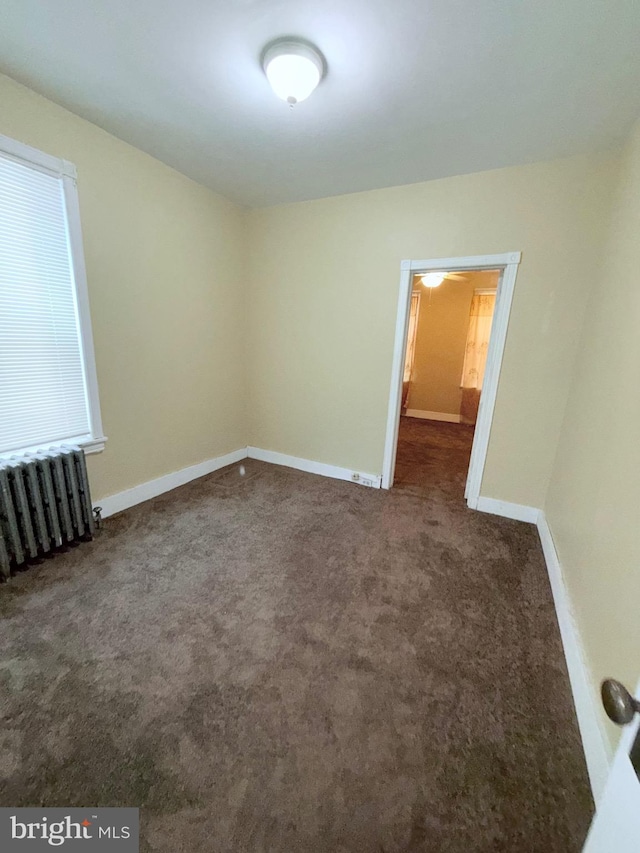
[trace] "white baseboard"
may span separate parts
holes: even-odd
[[[381,487],[381,475],[366,474],[339,467],[252,447],[245,447],[160,477],[107,497],[93,502],[102,507],[102,516],[106,518],[116,513],[131,507],[248,457],[255,459],[337,479],[345,480],[376,488]]]
[[[610,759],[604,732],[601,726],[597,693],[590,675],[580,635],[574,617],[560,562],[544,512],[535,508],[484,497],[479,497],[473,509],[527,522],[536,523],[546,563],[568,671],[591,787],[596,805],[600,799],[610,768]],[[312,473],[380,488],[382,476],[358,473],[356,481],[352,470],[249,446],[226,454],[171,473],[100,500],[103,517],[107,517],[199,478],[247,457]]]
[[[460,423],[461,419],[460,414],[445,413],[411,409],[406,409],[406,416],[445,422]]]
[[[262,461],[332,478],[354,482],[376,488],[381,488],[381,475],[376,475],[353,471],[353,470],[292,456],[278,452],[249,446],[247,450],[248,457]]]
[[[537,525],[546,563],[566,660],[574,703],[594,801],[598,804],[610,770],[610,759],[599,711],[599,698],[586,659],[584,648],[574,615],[568,591],[564,579],[562,568],[544,512],[540,510]]]
[[[475,507],[470,500],[468,504],[472,509],[476,509],[480,511],[534,524],[538,522],[539,511],[537,508],[480,496],[477,500]]]
[[[573,614],[573,610],[558,556],[549,526],[543,511],[536,508],[479,496],[476,506],[470,508],[490,513],[536,524],[544,555],[563,647],[592,793],[597,805],[603,791],[610,769],[610,759],[599,711],[599,698],[588,667],[581,637]]]
[[[186,468],[176,471],[94,502],[102,507],[102,517],[107,517],[164,493],[243,459],[247,458],[247,448],[242,448],[219,457],[213,458]]]

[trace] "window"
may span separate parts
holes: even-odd
[[[414,291],[411,295],[409,321],[403,378],[403,382],[407,382],[411,381],[415,356],[415,347],[417,334],[420,300],[420,292]]]
[[[461,383],[462,388],[482,390],[487,357],[496,298],[496,291],[487,289],[475,289],[471,304]]]
[[[102,434],[79,217],[74,166],[0,135],[0,455],[7,456],[24,451],[64,444],[81,444],[87,451],[103,449],[105,439]]]

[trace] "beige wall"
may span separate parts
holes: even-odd
[[[640,395],[639,391],[640,337],[640,122],[624,154],[606,249],[589,304],[546,506],[547,516],[563,567],[595,685],[605,676],[617,677],[634,690],[640,674],[640,527],[638,516],[640,505]],[[606,725],[612,745],[620,732],[607,721]]]
[[[430,290],[421,285],[419,276],[415,277],[414,287],[421,295],[412,380],[407,403],[408,409],[459,415],[462,397],[461,381],[469,322],[470,307],[475,289],[497,287],[498,272],[466,272],[467,280],[446,279],[437,287]]]
[[[370,473],[381,473],[401,258],[419,259],[523,251],[516,287],[482,494],[527,505],[543,506],[583,316],[584,296],[592,281],[608,204],[614,160],[598,157],[576,158],[475,174],[413,185],[252,211],[248,214],[251,300],[248,331],[250,351],[251,443],[264,448]]]
[[[109,440],[103,454],[90,457],[92,488],[97,499],[159,476],[246,445],[243,336],[240,329],[242,317],[242,210],[136,149],[0,75],[0,133],[76,163],[91,311],[104,428]]]
[[[581,157],[243,213],[238,207],[47,100],[0,75],[0,132],[76,163],[103,420],[109,440],[105,453],[89,460],[96,499],[247,444],[373,473],[381,471],[397,300],[400,260],[522,251],[482,494],[547,509],[594,679],[615,675],[635,687],[640,661],[640,529],[636,518],[640,499],[640,396],[637,391],[640,354],[640,125],[621,162],[616,156]],[[618,183],[606,244],[612,188]]]

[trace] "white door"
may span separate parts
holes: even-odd
[[[587,840],[582,853],[634,853],[640,849],[640,717],[636,710],[634,719],[625,726],[603,794],[599,803]],[[634,710],[628,709],[614,722],[621,722]]]

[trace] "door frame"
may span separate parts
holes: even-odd
[[[477,509],[489,441],[515,283],[522,252],[511,252],[503,254],[421,260],[401,260],[399,291],[383,464],[382,479],[382,488],[389,489],[393,485],[396,457],[401,405],[403,370],[407,339],[410,301],[413,277],[416,273],[436,271],[461,271],[495,269],[501,270],[497,293],[482,390],[465,491],[465,497],[470,508]]]

